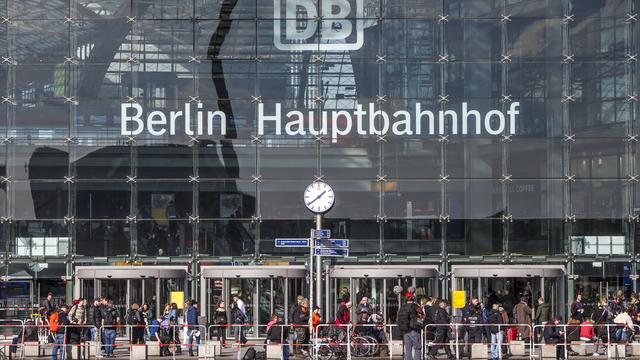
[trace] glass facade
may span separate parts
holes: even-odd
[[[570,291],[593,279],[591,262],[620,263],[635,274],[640,219],[638,85],[640,41],[637,0],[311,0],[305,1],[261,0],[0,0],[0,251],[7,276],[15,264],[66,263],[54,277],[72,279],[75,265],[133,261],[161,263],[213,261],[260,262],[271,258],[304,263],[305,250],[274,248],[274,238],[306,236],[314,221],[301,200],[303,188],[318,178],[332,184],[338,203],[324,218],[335,237],[351,239],[349,262],[417,261],[438,263],[445,275],[448,264],[470,262],[511,264],[558,263],[567,270]],[[356,133],[334,140],[325,137],[277,135],[267,127],[265,135],[258,134],[258,106],[273,115],[275,103],[313,115],[303,121],[318,127],[320,110],[349,110],[368,102],[389,113],[410,109],[416,102],[433,111],[458,109],[463,101],[484,113],[492,109],[507,111],[513,102],[521,103],[515,134],[415,135],[361,136]],[[181,122],[175,135],[122,135],[122,103],[165,112],[201,107],[227,113],[226,134],[188,136]],[[612,282],[635,288],[620,272]],[[578,275],[589,264],[583,281]]]

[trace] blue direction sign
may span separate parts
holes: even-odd
[[[275,241],[275,246],[278,247],[309,247],[309,239],[303,238],[276,238]]]
[[[313,237],[317,239],[327,239],[331,237],[331,230],[327,229],[316,229],[318,230],[313,230]]]
[[[341,248],[340,249],[320,248],[316,248],[315,250],[315,254],[319,256],[332,257],[345,257],[349,256],[349,249],[345,249]]]
[[[347,239],[316,239],[315,244],[316,247],[325,248],[348,248],[349,246],[349,240]]]

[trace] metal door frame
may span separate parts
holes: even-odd
[[[438,279],[438,265],[421,264],[411,265],[366,265],[335,265],[330,268],[328,275],[325,302],[325,308],[323,314],[323,319],[328,319],[329,312],[334,301],[330,297],[331,292],[329,286],[333,286],[337,295],[339,291],[337,284],[338,279],[349,279],[349,290],[352,295],[352,320],[355,319],[355,310],[357,305],[360,300],[353,298],[355,294],[355,284],[358,279],[383,279],[382,304],[376,304],[382,307],[383,311],[383,318],[388,320],[386,303],[387,295],[387,284],[390,279],[394,279],[396,285],[401,285],[402,278],[411,277],[412,286],[416,287],[416,278]],[[429,282],[429,290],[433,296],[438,296],[438,287],[435,282]],[[398,304],[401,304],[401,299],[402,295],[398,293]]]
[[[305,279],[306,273],[305,265],[294,265],[234,266],[202,266],[200,276],[201,284],[210,284],[210,281],[216,279],[222,279],[222,297],[227,307],[231,304],[229,282],[232,279],[252,279],[257,281],[253,295],[253,311],[251,323],[255,325],[253,333],[259,335],[257,327],[259,320],[259,309],[260,279],[270,279],[270,288],[273,294],[273,280],[277,278],[284,278],[284,292],[285,322],[288,314],[289,304],[289,279]],[[200,291],[201,316],[208,316],[209,304],[209,297],[207,291]],[[270,304],[271,313],[273,313],[274,305],[272,297]]]
[[[552,300],[558,305],[564,302],[566,295],[565,290],[566,270],[564,266],[560,265],[549,265],[545,264],[543,265],[451,265],[451,283],[452,291],[466,289],[458,289],[457,283],[456,279],[469,278],[478,278],[478,292],[477,296],[482,299],[482,278],[527,278],[534,279],[539,278],[541,294],[545,294],[545,279],[557,279],[557,299]],[[561,306],[557,306],[557,311],[564,312],[565,307]],[[532,299],[532,304],[534,307],[538,304],[533,302],[537,299]]]

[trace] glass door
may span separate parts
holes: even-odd
[[[272,279],[259,279],[258,296],[258,320],[255,324],[267,324],[270,320],[271,316],[274,312],[274,309],[272,299],[274,295],[274,290],[272,286]],[[258,329],[258,334],[262,336],[266,334],[266,327],[260,326]]]
[[[112,298],[114,306],[117,310],[120,320],[120,324],[124,324],[124,320],[127,308],[128,308],[128,288],[127,284],[128,280],[124,279],[100,279],[100,296]],[[126,337],[127,333],[125,328],[118,328],[116,332],[118,337]]]
[[[228,279],[228,298],[229,304],[232,304],[233,296],[237,294],[244,303],[248,323],[254,325],[258,323],[256,308],[258,307],[257,286],[257,279],[231,278],[233,279]],[[245,337],[254,336],[257,334],[255,327],[247,327],[245,330]],[[229,321],[230,323],[234,320],[230,318]]]

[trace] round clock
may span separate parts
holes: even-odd
[[[335,198],[333,190],[328,184],[320,181],[317,181],[310,184],[306,189],[304,193],[304,202],[307,208],[312,212],[316,214],[322,214],[328,212],[333,206],[335,202]]]

